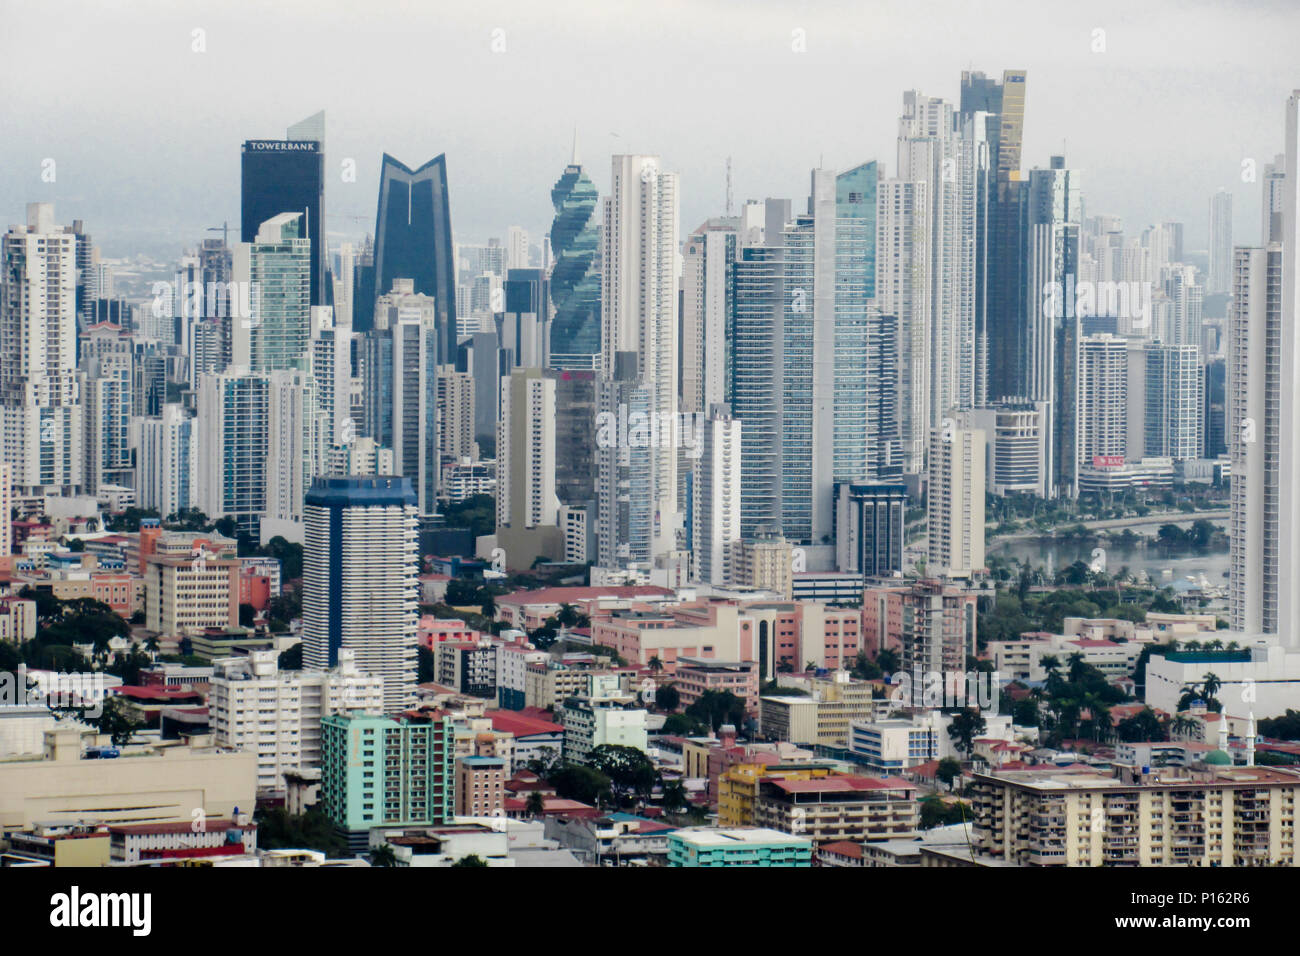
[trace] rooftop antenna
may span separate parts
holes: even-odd
[[[579,165],[578,136],[577,128],[575,123],[573,134],[573,139],[571,159],[570,165],[575,166]]]
[[[725,213],[727,217],[731,217],[732,213],[733,203],[732,174],[732,158],[728,156],[726,162],[726,190]]]

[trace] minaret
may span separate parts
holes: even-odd
[[[1253,710],[1249,715],[1246,736],[1246,766],[1255,766],[1256,725]]]
[[[1228,738],[1228,715],[1225,713],[1220,713],[1220,722],[1218,730],[1218,749],[1228,754],[1229,739]]]

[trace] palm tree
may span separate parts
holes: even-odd
[[[372,867],[392,867],[396,866],[396,860],[395,853],[391,845],[385,843],[375,848],[370,851],[370,859]]]
[[[1220,680],[1213,672],[1208,672],[1203,676],[1202,687],[1203,692],[1208,701],[1214,699],[1222,685]]]
[[[1199,723],[1195,720],[1185,715],[1181,714],[1175,717],[1171,723],[1170,728],[1172,737],[1189,736],[1199,728]]]
[[[536,817],[542,814],[545,808],[544,799],[540,791],[534,790],[529,795],[526,802],[526,809],[530,817]]]
[[[649,669],[653,672],[658,673],[662,671],[664,667],[664,665],[660,658],[656,655],[651,658],[648,663]]]
[[[1082,676],[1086,662],[1084,654],[1080,651],[1076,651],[1069,655],[1067,659],[1069,666],[1068,672],[1070,681],[1077,684]]]

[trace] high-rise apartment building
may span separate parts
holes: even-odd
[[[718,585],[731,582],[731,559],[735,544],[741,537],[741,488],[743,481],[741,450],[743,439],[742,422],[731,415],[729,407],[724,404],[714,404],[704,425],[701,455],[695,464],[692,481],[692,548],[696,580]]]
[[[337,666],[330,670],[280,671],[274,651],[255,651],[246,656],[214,661],[209,698],[210,724],[216,745],[257,754],[259,792],[271,793],[285,789],[285,774],[321,768],[321,722],[324,717],[358,711],[381,712],[383,707],[383,680],[360,673],[349,649],[341,649]]]
[[[1208,292],[1212,294],[1226,294],[1232,290],[1233,252],[1232,193],[1221,187],[1211,198],[1209,213],[1209,268],[1207,284]]]
[[[318,477],[306,498],[303,580],[303,641],[305,666],[325,670],[338,665],[340,649],[350,648],[360,671],[384,679],[384,711],[389,714],[411,704],[414,699],[419,558],[417,544],[416,498],[407,477]]]
[[[1295,440],[1300,424],[1300,388],[1294,371],[1300,367],[1300,288],[1300,155],[1300,93],[1298,89],[1288,98],[1285,115],[1285,170],[1280,218],[1281,241],[1264,247],[1236,249],[1228,366],[1228,428],[1232,470],[1230,594],[1231,625],[1235,631],[1275,633],[1288,648],[1300,646],[1300,504],[1300,448]]]
[[[602,407],[617,419],[636,410],[661,440],[664,428],[676,428],[678,407],[678,177],[662,168],[658,156],[619,155],[612,158],[611,195],[604,200],[601,239]],[[647,567],[681,553],[683,527],[678,502],[677,448],[671,439],[652,441],[633,449],[620,439],[599,450],[602,463],[598,479],[598,513],[599,563],[604,567],[639,565]]]
[[[27,206],[27,224],[11,226],[0,249],[0,416],[3,420],[1,457],[14,467],[14,485],[31,492],[77,493],[84,483],[84,424],[76,371],[78,234],[55,226],[53,205],[36,202]]]
[[[985,435],[982,431],[956,428],[947,424],[931,431],[927,495],[928,533],[929,538],[927,572],[932,575],[967,577],[984,567],[985,552],[984,537],[986,463]]]
[[[248,316],[236,315],[231,317],[232,364],[258,372],[306,368],[311,336],[311,288],[312,244],[306,233],[302,213],[282,213],[269,219],[259,227],[252,241],[238,245],[234,251],[233,273],[237,284],[247,283]]]
[[[1199,348],[1195,345],[1170,345],[1155,342],[1146,344],[1146,372],[1145,381],[1146,403],[1144,451],[1146,456],[1188,460],[1200,457],[1203,449],[1203,419],[1202,368]]]

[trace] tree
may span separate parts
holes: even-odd
[[[675,813],[686,807],[689,801],[684,785],[680,780],[674,780],[664,784],[661,802],[665,810],[671,813]]]
[[[662,660],[656,655],[651,658],[647,665],[652,672],[657,673],[661,672],[664,667]]]
[[[544,799],[540,791],[535,790],[529,793],[526,803],[526,810],[530,817],[537,817],[544,813],[545,804]]]
[[[892,674],[898,671],[900,664],[899,656],[897,651],[891,648],[888,648],[880,650],[876,657],[876,664],[884,674]]]
[[[953,716],[948,728],[948,733],[956,748],[965,755],[969,756],[973,748],[974,740],[986,731],[986,720],[976,708],[967,708]]]
[[[526,769],[544,779],[549,780],[552,771],[558,768],[560,762],[560,756],[554,748],[548,747],[543,747],[538,750],[538,755],[528,760],[525,765]]]
[[[936,778],[951,788],[954,780],[961,776],[961,763],[954,758],[950,757],[944,757],[939,762],[936,771]]]
[[[242,603],[239,606],[239,622],[240,626],[248,628],[254,627],[256,613],[256,609],[252,604]]]
[[[281,653],[277,661],[279,669],[284,670],[303,670],[303,644],[299,642]]]
[[[920,801],[919,829],[928,830],[937,826],[964,823],[972,818],[971,810],[968,804],[957,801],[948,803],[936,796],[932,795]]]
[[[433,651],[420,644],[417,648],[417,683],[429,683],[436,681],[435,658]]]
[[[686,709],[686,714],[705,723],[716,733],[725,723],[738,727],[743,723],[745,714],[744,701],[729,691],[720,691],[709,689],[702,692],[699,698]]]
[[[257,554],[277,559],[280,563],[281,581],[287,581],[298,579],[302,577],[303,545],[292,542],[278,535],[273,537],[263,546],[257,548]]]
[[[475,854],[471,854],[461,858],[451,865],[454,867],[487,867],[490,865]]]
[[[702,721],[690,715],[682,713],[670,713],[666,718],[662,728],[664,734],[690,737],[704,735],[708,729]]]
[[[547,778],[548,782],[554,786],[559,797],[596,805],[608,802],[611,795],[611,781],[606,775],[591,767],[563,760],[558,766],[552,768]]]
[[[1153,710],[1149,707],[1145,707],[1132,716],[1120,721],[1116,728],[1116,732],[1120,740],[1127,742],[1158,741],[1168,739],[1165,727]]]
[[[335,858],[349,855],[347,842],[338,832],[333,822],[324,812],[320,805],[309,807],[304,814],[294,816],[281,807],[255,811],[255,820],[258,825],[258,846],[265,849],[302,848],[315,850]]]
[[[135,718],[128,710],[128,706],[125,700],[119,697],[109,697],[102,705],[98,718],[86,718],[96,726],[100,734],[109,735],[114,746],[123,746],[129,743],[136,730],[143,726],[143,722]]]
[[[614,796],[620,804],[626,801],[645,801],[660,782],[660,775],[653,763],[645,753],[637,748],[620,745],[603,744],[592,749],[587,758],[587,765],[609,779]]]
[[[384,843],[370,851],[370,862],[373,867],[395,867],[397,864],[396,855],[391,845]]]
[[[879,665],[871,660],[864,651],[859,651],[851,674],[856,678],[862,680],[878,680],[882,675],[882,671]]]
[[[655,693],[655,703],[656,709],[666,712],[676,711],[680,704],[680,695],[675,686],[667,683],[656,688]]]

